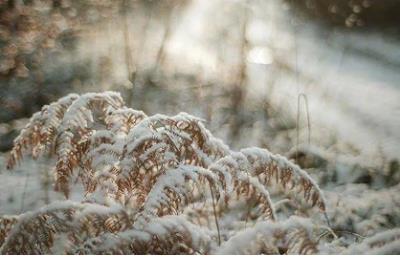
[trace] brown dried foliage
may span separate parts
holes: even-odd
[[[20,218],[14,233],[10,235],[2,249],[2,253],[48,253],[53,245],[54,233],[70,228],[77,234],[85,233],[85,240],[78,238],[69,239],[74,246],[92,237],[93,244],[103,232],[107,235],[132,227],[128,232],[134,237],[133,241],[117,234],[116,243],[125,245],[113,250],[102,249],[100,253],[193,253],[202,252],[192,242],[192,234],[186,230],[194,228],[192,223],[180,220],[180,224],[171,224],[165,232],[154,237],[148,227],[156,221],[171,215],[187,217],[190,221],[207,222],[210,229],[210,218],[214,219],[218,232],[209,236],[221,242],[221,235],[217,221],[237,209],[253,221],[277,220],[268,190],[273,186],[279,188],[284,194],[303,207],[315,207],[325,214],[325,203],[322,193],[315,182],[301,169],[283,157],[258,148],[250,148],[235,152],[231,150],[221,141],[212,136],[199,119],[184,113],[170,117],[162,115],[147,116],[142,112],[127,108],[119,94],[114,92],[90,93],[80,96],[74,94],[65,97],[37,112],[16,140],[8,162],[8,168],[12,169],[26,154],[36,158],[43,155],[55,158],[55,189],[62,192],[68,199],[73,185],[79,183],[84,186],[85,194],[82,201],[96,202],[104,207],[116,203],[131,215],[122,219],[116,215],[104,217],[86,217],[89,226],[81,222],[77,226],[74,218],[77,204],[67,213],[66,222],[54,226],[48,223],[49,218],[58,222],[52,212],[46,211],[45,215],[36,214],[26,222]],[[20,244],[26,234],[20,230],[42,230],[40,235],[34,235],[38,243],[28,249]],[[312,253],[311,244],[297,246],[301,254]],[[293,233],[293,245],[303,233]],[[139,232],[146,233],[146,241],[138,237]],[[78,254],[86,250],[76,250]],[[188,218],[188,211],[192,213]]]

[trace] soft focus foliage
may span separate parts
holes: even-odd
[[[398,13],[400,9],[400,3],[396,0],[301,0],[297,1],[289,0],[285,0],[299,7],[309,14],[317,17],[327,22],[348,27],[362,27],[366,26],[370,27],[387,26],[398,24],[399,20]]]

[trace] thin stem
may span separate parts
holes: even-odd
[[[248,28],[250,16],[249,7],[249,0],[245,2],[245,6],[243,9],[243,19],[240,30],[241,42],[239,46],[240,56],[240,61],[236,84],[235,83],[234,89],[232,92],[232,101],[231,105],[232,115],[232,120],[230,128],[232,142],[236,141],[238,137],[242,123],[240,117],[242,107],[246,97],[246,83],[248,78],[247,73],[247,54],[249,47],[249,41],[247,37]]]
[[[132,50],[130,44],[130,40],[128,24],[128,4],[126,0],[124,0],[121,4],[122,13],[123,13],[122,19],[123,32],[124,48],[125,62],[128,80],[134,85],[135,67],[133,63]],[[128,106],[132,105],[133,95],[133,90],[132,90],[128,93],[127,102]]]
[[[351,231],[345,230],[336,230],[332,229],[329,227],[326,232],[324,232],[318,237],[317,242],[318,242],[324,237],[329,234],[330,234],[336,239],[338,239],[338,235],[337,237],[336,233],[342,233],[349,234],[361,239],[365,239],[367,238],[357,233]]]
[[[24,184],[23,191],[21,199],[21,202],[20,213],[22,213],[24,209],[24,204],[25,200],[26,190],[28,182],[28,180],[30,175],[29,172],[26,176],[25,182]]]
[[[296,132],[296,163],[298,163],[299,142],[299,138],[300,112],[300,108],[301,100],[303,97],[304,101],[306,110],[307,121],[308,137],[308,143],[310,146],[311,142],[311,122],[309,110],[308,99],[306,94],[302,93],[301,92],[298,96],[297,109]]]
[[[164,62],[166,53],[165,54],[166,49],[165,49],[172,35],[173,20],[180,5],[178,4],[176,5],[174,5],[174,6],[169,14],[165,23],[165,28],[161,43],[157,52],[155,64],[155,69],[157,73]]]
[[[219,224],[216,211],[215,199],[213,190],[211,184],[209,184],[212,199],[213,209],[214,217],[218,235],[218,244],[220,247],[221,243],[221,240]]]

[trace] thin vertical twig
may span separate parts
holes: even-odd
[[[310,146],[311,142],[311,122],[309,110],[308,99],[306,94],[302,93],[301,92],[298,96],[297,107],[297,111],[296,130],[296,163],[298,163],[299,142],[300,124],[300,113],[301,99],[303,98],[304,100],[306,112],[307,119],[308,139],[308,143]]]
[[[165,28],[163,36],[161,41],[160,46],[157,52],[155,63],[155,67],[156,73],[159,69],[161,65],[162,66],[164,62],[166,54],[165,53],[165,49],[167,44],[171,37],[172,33],[173,18],[174,18],[176,12],[180,5],[178,4],[172,8],[170,14],[169,14],[165,23]]]
[[[125,62],[128,80],[132,83],[132,87],[134,85],[135,79],[135,67],[133,63],[132,50],[130,44],[130,38],[128,25],[128,5],[127,0],[123,0],[121,3],[123,33],[124,48]],[[130,90],[127,97],[127,103],[129,107],[132,104],[133,96],[133,90]]]
[[[50,203],[49,191],[50,185],[50,178],[48,168],[48,158],[46,158],[45,163],[46,164],[43,164],[40,171],[41,171],[40,175],[43,176],[42,181],[42,187],[44,190],[44,201],[46,205]]]
[[[300,108],[301,100],[303,97],[304,101],[306,110],[307,121],[308,135],[308,143],[310,146],[311,142],[311,125],[309,109],[308,100],[307,95],[304,93],[300,93],[299,84],[299,76],[298,53],[297,30],[297,23],[298,25],[296,11],[295,9],[293,12],[293,18],[294,32],[293,37],[294,35],[295,67],[296,88],[297,94],[298,92],[297,101],[297,109],[296,132],[296,163],[298,163],[299,142],[300,130],[299,131],[300,125]]]
[[[21,197],[21,201],[20,212],[21,214],[24,210],[24,206],[25,200],[26,190],[28,182],[28,180],[30,175],[29,172],[26,176],[24,185],[23,190],[22,196]]]
[[[240,63],[238,75],[236,81],[236,83],[232,92],[232,120],[230,128],[231,136],[232,141],[235,141],[238,135],[240,130],[241,124],[240,116],[242,107],[245,100],[246,94],[246,87],[247,76],[247,54],[249,46],[249,42],[247,38],[248,27],[249,21],[249,1],[246,1],[243,12],[243,20],[240,31],[241,39],[241,43],[239,47],[240,55]]]
[[[212,199],[213,209],[214,216],[216,228],[217,228],[218,240],[218,244],[220,247],[221,243],[221,238],[219,224],[216,209],[214,193],[212,187],[210,183],[209,186]]]

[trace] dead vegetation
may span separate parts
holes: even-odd
[[[53,202],[37,210],[15,215],[0,217],[0,253],[5,254],[277,254],[360,253],[397,254],[399,237],[396,230],[386,231],[392,225],[397,226],[397,218],[387,213],[398,205],[397,197],[363,189],[365,195],[358,200],[354,185],[349,185],[344,197],[338,198],[334,192],[328,192],[328,202],[317,184],[308,174],[286,158],[256,147],[234,151],[210,133],[199,118],[183,113],[174,116],[156,115],[150,116],[127,107],[118,92],[72,94],[44,107],[32,117],[15,141],[7,163],[8,169],[13,169],[26,157],[49,160],[52,165],[53,188],[63,194],[66,200]],[[383,204],[380,198],[391,199]],[[370,216],[372,208],[376,216]]]
[[[95,253],[156,253],[160,254],[205,253],[214,253],[221,244],[225,244],[243,228],[231,223],[230,218],[235,217],[238,222],[275,224],[278,231],[276,242],[268,242],[268,249],[277,247],[277,241],[284,244],[285,253],[296,248],[298,253],[316,253],[304,229],[300,226],[279,225],[270,196],[270,190],[293,201],[298,209],[297,213],[305,216],[317,212],[326,215],[325,201],[320,189],[308,174],[282,156],[275,155],[264,149],[249,148],[236,152],[231,150],[205,128],[200,119],[183,113],[171,117],[162,115],[147,116],[142,112],[125,107],[121,96],[114,92],[69,95],[47,106],[33,116],[25,128],[15,140],[8,162],[8,168],[12,169],[27,155],[36,159],[44,156],[54,160],[54,188],[69,198],[73,195],[75,200],[79,184],[84,188],[81,202],[64,202],[50,205],[36,212],[29,212],[15,218],[12,229],[8,222],[2,229],[4,240],[1,253],[88,253],[87,246]],[[208,234],[200,242],[195,239],[200,234]],[[115,244],[104,243],[111,236]],[[65,242],[61,245],[58,241],[62,235]]]

